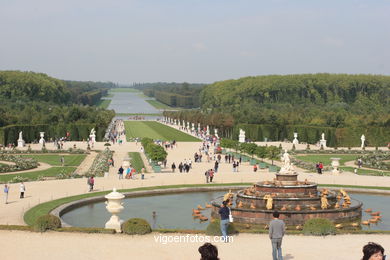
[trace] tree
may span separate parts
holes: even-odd
[[[267,158],[271,160],[272,160],[272,164],[273,166],[273,161],[278,159],[280,155],[281,150],[278,147],[274,146],[268,146],[267,149]]]
[[[256,151],[255,149],[255,154],[260,158],[263,160],[267,157],[267,147],[265,146],[257,146]]]

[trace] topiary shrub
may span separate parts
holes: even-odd
[[[321,218],[315,218],[309,220],[305,222],[303,229],[304,236],[305,235],[323,236],[330,235],[334,235],[336,232],[334,225],[330,220]]]
[[[47,230],[53,230],[61,227],[61,219],[56,216],[50,214],[46,214],[37,218],[33,226],[34,231],[40,232],[44,232]]]
[[[220,219],[215,219],[211,221],[210,222],[206,229],[206,235],[213,236],[220,236],[222,235],[220,225]],[[228,235],[237,234],[238,232],[233,223],[229,223],[228,228]]]
[[[132,218],[123,223],[122,229],[125,234],[134,235],[141,235],[149,233],[153,232],[152,231],[151,227],[147,221],[143,219],[139,218]]]

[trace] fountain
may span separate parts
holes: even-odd
[[[298,181],[298,174],[290,160],[289,154],[285,151],[282,157],[283,165],[280,171],[272,181],[262,181],[254,184],[253,186],[237,192],[234,197],[231,209],[235,224],[252,225],[267,225],[272,218],[272,215],[275,210],[279,211],[283,220],[290,226],[299,226],[304,224],[308,219],[317,218],[325,218],[330,220],[336,224],[355,223],[360,221],[362,214],[362,203],[349,197],[342,189],[338,195],[336,192],[323,189],[320,194],[317,188],[317,184],[306,180],[302,181]],[[218,210],[224,198],[218,197],[212,201],[212,218],[219,218]]]

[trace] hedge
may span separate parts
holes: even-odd
[[[339,128],[315,126],[289,125],[284,125],[280,126],[274,125],[248,124],[239,124],[233,128],[233,135],[236,140],[238,137],[239,129],[243,129],[246,133],[246,138],[247,138],[253,141],[264,141],[264,137],[271,141],[283,141],[286,139],[292,141],[294,132],[298,132],[298,141],[313,144],[317,143],[321,138],[321,134],[325,132],[325,138],[327,141],[327,146],[333,147],[337,146],[350,147],[359,147],[361,144],[361,135],[364,134],[366,139],[365,144],[368,146],[386,146],[390,140],[390,128],[382,127],[371,127],[365,128],[359,127],[351,128]]]
[[[150,224],[145,220],[140,218],[132,218],[123,223],[122,228],[122,229],[125,234],[134,235],[143,235],[149,233],[153,232],[152,231]]]
[[[31,143],[40,139],[39,132],[45,132],[45,137],[43,138],[47,141],[51,138],[57,138],[66,136],[66,133],[69,132],[71,140],[76,141],[86,140],[89,136],[90,130],[95,127],[96,133],[96,139],[99,141],[103,139],[105,132],[105,128],[98,127],[94,124],[86,123],[75,123],[73,124],[63,124],[51,125],[47,124],[29,125],[10,125],[0,128],[0,144],[6,145],[10,143],[16,144],[19,137],[19,132],[22,131],[23,133],[23,138],[26,143]]]

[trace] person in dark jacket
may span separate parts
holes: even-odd
[[[221,231],[223,239],[224,242],[228,242],[228,236],[227,238],[228,233],[229,217],[230,210],[227,205],[228,205],[228,201],[223,201],[223,202],[220,209],[219,208],[219,213],[221,217],[220,224]]]

